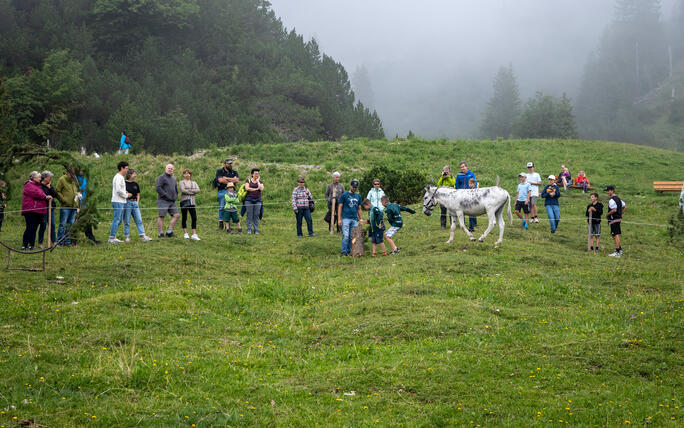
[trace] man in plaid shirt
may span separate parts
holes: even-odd
[[[313,197],[310,191],[306,187],[304,178],[301,176],[298,177],[298,185],[293,189],[291,201],[292,203],[292,207],[296,216],[297,225],[296,228],[298,237],[302,237],[302,218],[306,219],[307,225],[308,236],[312,237],[316,235],[313,231],[313,226],[310,208],[310,201],[313,201]]]

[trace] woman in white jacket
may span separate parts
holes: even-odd
[[[381,202],[381,198],[386,195],[383,190],[380,186],[380,179],[373,179],[373,187],[369,191],[366,197],[371,203],[371,207],[376,207],[382,212],[384,212],[384,207]]]

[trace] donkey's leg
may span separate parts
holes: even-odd
[[[495,210],[491,209],[487,211],[488,222],[488,226],[487,228],[479,239],[480,242],[483,242],[494,226],[495,226],[496,222],[496,214]]]
[[[453,242],[456,225],[456,220],[453,215],[450,214],[452,213],[449,213],[451,220],[450,232],[450,236],[447,242],[446,240],[446,243],[449,244]]]
[[[500,209],[502,210],[498,213],[497,218],[499,225],[499,237],[497,241],[495,243],[495,247],[499,245],[502,241],[504,232],[505,224],[503,216],[503,209]]]
[[[460,212],[457,212],[460,228],[466,233],[471,241],[475,241],[476,239],[465,225],[464,220],[464,214],[462,211],[458,211]]]

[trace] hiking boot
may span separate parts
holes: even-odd
[[[174,238],[176,237],[172,231],[170,232],[168,232],[164,235],[168,238]]]
[[[223,221],[219,221],[218,231],[219,230],[223,230],[224,228],[224,223]]]
[[[165,237],[164,233],[158,233],[158,238],[160,238],[160,239]]]

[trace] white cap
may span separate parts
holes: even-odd
[[[549,174],[548,179],[556,180],[556,177],[554,175],[550,175]]]
[[[527,177],[526,173],[521,172],[518,176],[521,177]]]
[[[336,171],[331,175],[334,177],[339,177],[341,174],[337,171]]]
[[[534,166],[533,162],[528,162],[527,165],[528,168],[533,167],[534,167]]]

